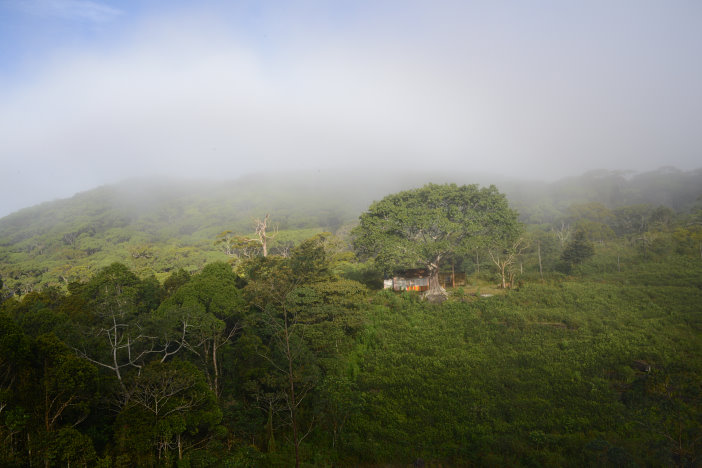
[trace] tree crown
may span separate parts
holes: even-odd
[[[480,189],[477,185],[429,184],[423,187],[392,194],[372,204],[367,211],[361,215],[359,226],[352,232],[354,248],[360,257],[373,258],[386,271],[400,267],[412,267],[426,265],[448,255],[465,253],[474,248],[482,247],[491,242],[510,239],[518,235],[520,228],[515,211],[509,208],[506,198],[493,186]]]

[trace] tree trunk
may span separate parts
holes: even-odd
[[[178,455],[178,460],[182,460],[182,447],[181,434],[178,434],[177,437]]]
[[[541,281],[543,282],[543,278],[542,261],[540,247],[540,241],[538,241],[537,244],[537,249],[539,264],[539,269]]]
[[[213,338],[212,355],[213,362],[214,380],[213,390],[215,397],[219,402],[219,395],[220,397],[219,388],[219,377],[217,357],[217,337],[216,334]]]
[[[267,240],[275,237],[278,231],[276,226],[275,229],[275,233],[272,235],[267,234],[268,224],[270,215],[266,214],[263,220],[257,219],[255,220],[256,226],[256,233],[258,237],[258,241],[261,243],[263,256],[266,257],[268,256]]]
[[[431,301],[436,301],[441,302],[446,299],[447,295],[445,289],[440,285],[439,278],[439,270],[441,255],[439,255],[426,267],[429,271],[428,290],[425,296]]]
[[[430,270],[430,274],[428,284],[428,288],[427,294],[430,295],[442,294],[444,291],[440,284],[438,274],[438,270]]]
[[[50,407],[48,393],[48,385],[45,384],[44,387],[45,398],[44,407],[45,431],[46,429],[47,435],[50,431],[50,416],[49,418]],[[44,363],[44,375],[48,374],[47,373],[47,364],[45,358]]]
[[[273,432],[273,405],[272,401],[269,401],[268,416],[268,421],[266,426],[267,438],[267,451],[270,453],[275,452],[276,449],[274,433]]]
[[[298,435],[297,418],[297,403],[295,391],[293,364],[293,357],[290,345],[290,341],[287,309],[283,307],[284,328],[283,326],[285,348],[284,352],[287,359],[288,367],[288,376],[289,394],[288,407],[290,414],[293,433],[293,438],[295,453],[295,467],[299,468],[300,464],[299,448],[300,440]]]

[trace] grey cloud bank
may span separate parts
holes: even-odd
[[[361,2],[349,11],[301,3],[256,11],[211,5],[203,10],[185,9],[131,19],[116,39],[96,45],[88,43],[69,44],[51,51],[31,71],[0,77],[0,161],[4,175],[0,196],[0,216],[32,204],[128,177],[151,175],[233,178],[254,171],[391,167],[487,172],[546,179],[577,174],[593,168],[648,170],[669,164],[686,170],[701,166],[702,69],[697,56],[702,45],[702,10],[693,3],[673,2],[663,5],[650,2],[593,3],[578,7],[546,2],[522,6],[495,6],[490,4],[383,2],[383,6]],[[56,2],[81,5],[109,15],[110,6],[93,2]]]

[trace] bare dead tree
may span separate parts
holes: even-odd
[[[202,341],[196,340],[192,343],[193,330],[199,328],[197,319],[193,317],[189,314],[185,313],[178,318],[177,329],[177,334],[174,336],[170,336],[166,333],[161,337],[162,349],[162,356],[159,362],[164,363],[170,357],[185,349],[199,356],[198,347],[202,345]]]
[[[523,237],[519,237],[511,246],[501,251],[494,249],[488,249],[488,252],[492,261],[499,269],[501,276],[501,286],[503,289],[507,288],[507,277],[511,278],[509,282],[510,287],[513,281],[514,273],[511,268],[516,262],[518,258],[527,246],[526,241]]]
[[[557,239],[559,240],[561,248],[563,248],[570,238],[572,230],[571,231],[570,225],[561,222],[561,227],[557,230],[554,228],[553,230]]]
[[[290,241],[289,241],[282,243],[278,243],[278,244],[275,249],[275,253],[280,256],[284,258],[289,258],[291,250],[294,246],[294,242]]]
[[[224,231],[217,235],[214,244],[220,246],[227,256],[234,257],[239,259],[246,258],[251,258],[260,254],[267,258],[269,248],[268,241],[276,237],[278,233],[278,226],[270,226],[270,215],[267,213],[263,219],[257,218],[253,219],[256,237],[248,237],[236,235],[230,230]],[[272,229],[273,233],[268,232]]]
[[[130,367],[141,369],[143,360],[148,355],[155,353],[164,353],[164,348],[155,349],[155,341],[156,337],[139,334],[134,336],[128,331],[129,325],[115,322],[112,327],[100,329],[97,333],[97,336],[103,336],[109,347],[109,357],[103,360],[93,357],[87,352],[85,348],[79,349],[75,349],[79,356],[97,365],[108,369],[114,372],[124,393],[128,394],[123,375],[122,369]],[[148,341],[149,347],[145,349],[139,349],[145,341]]]
[[[146,333],[139,321],[131,316],[131,306],[123,295],[120,286],[116,284],[114,291],[114,296],[102,302],[94,312],[103,324],[85,331],[86,333],[101,340],[108,350],[106,354],[88,351],[85,347],[74,349],[79,356],[99,366],[112,371],[116,376],[122,390],[125,402],[129,400],[129,393],[124,381],[123,370],[129,368],[141,369],[146,358],[155,354],[163,354],[164,358],[172,354],[169,350],[172,345],[169,340],[164,344],[159,342],[158,337]],[[182,325],[184,334],[189,326],[187,322]]]
[[[214,244],[220,246],[227,256],[235,256],[235,236],[232,231],[228,230],[217,235],[216,239]]]
[[[262,248],[264,258],[268,256],[268,240],[276,237],[278,233],[278,227],[277,225],[272,228],[274,232],[272,235],[268,233],[270,217],[271,216],[267,213],[263,219],[257,218],[254,220],[255,226],[255,230],[257,238],[252,239],[248,239],[251,241],[255,241],[259,242]]]

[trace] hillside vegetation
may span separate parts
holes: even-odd
[[[442,259],[442,270],[466,273],[466,284],[449,289],[446,301],[432,304],[416,292],[380,290],[383,274],[392,273],[382,249],[363,262],[356,258],[360,229],[376,229],[373,223],[349,229],[358,215],[344,191],[319,186],[297,195],[276,182],[236,198],[245,181],[220,186],[143,184],[105,188],[23,211],[2,220],[3,290],[0,304],[0,466],[200,467],[211,466],[699,466],[702,461],[702,216],[699,197],[702,185],[689,185],[701,174],[666,171],[641,176],[658,182],[653,191],[619,175],[599,173],[543,188],[541,195],[513,197],[512,206],[542,200],[519,214],[526,224],[507,239],[491,232]],[[475,188],[428,185],[424,187],[439,216],[457,210],[444,200]],[[255,240],[254,221],[268,213],[279,225],[267,257]],[[398,208],[399,224],[377,234],[391,236],[418,221]],[[605,204],[606,186],[620,185],[621,197]],[[666,200],[640,203],[653,193],[668,193]],[[580,184],[600,184],[597,193],[582,192]],[[494,189],[487,189],[482,200],[500,200]],[[494,215],[514,215],[498,204]],[[408,199],[409,190],[384,200]],[[557,202],[542,194],[560,193]]]
[[[483,175],[395,173],[347,174],[330,173],[287,175],[251,176],[230,182],[135,180],[78,194],[71,198],[46,203],[19,211],[0,220],[0,276],[5,284],[5,294],[22,294],[49,285],[65,288],[70,281],[88,279],[101,268],[117,261],[124,263],[141,275],[155,274],[162,281],[169,272],[182,268],[193,274],[207,263],[228,258],[215,243],[217,235],[225,231],[253,238],[254,220],[268,213],[279,232],[271,246],[283,251],[316,233],[328,231],[345,238],[361,212],[373,201],[395,191],[420,186],[428,182],[440,182],[496,184],[525,223],[547,230],[573,226],[581,219],[595,224],[593,229],[606,225],[620,235],[639,234],[650,229],[646,223],[663,221],[672,226],[672,214],[689,215],[701,206],[702,170],[683,172],[672,169],[662,170],[625,177],[623,173],[598,171],[550,184],[509,180]],[[690,228],[692,221],[679,219],[681,227]],[[658,218],[651,217],[658,208]]]

